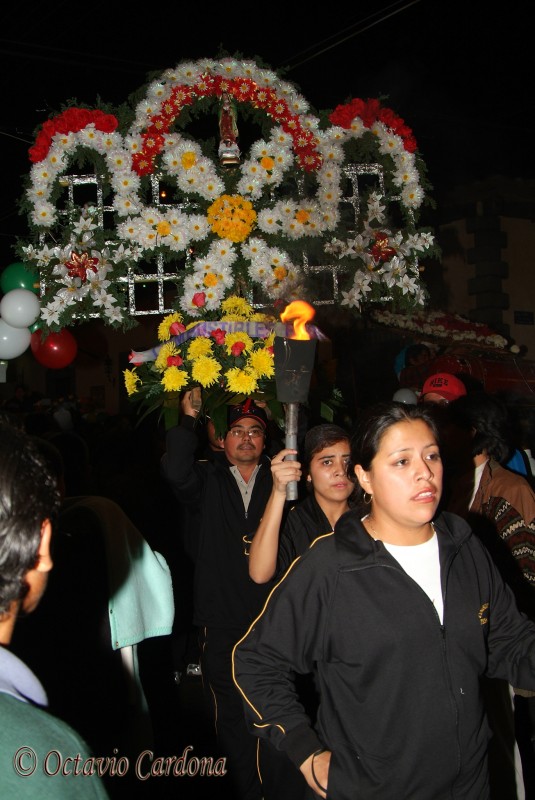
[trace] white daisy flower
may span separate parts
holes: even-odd
[[[46,200],[38,200],[34,205],[31,215],[31,219],[33,224],[40,227],[50,227],[56,222],[56,208],[52,203]]]
[[[140,177],[135,172],[131,171],[122,170],[111,176],[111,184],[114,191],[121,195],[128,195],[137,193],[140,186]]]
[[[408,208],[419,208],[423,202],[424,196],[424,192],[417,182],[413,181],[404,185],[401,195],[402,201]]]
[[[116,194],[114,198],[113,209],[117,212],[118,216],[123,217],[132,214],[138,213],[140,209],[139,206],[139,202],[134,194]]]
[[[401,187],[410,184],[418,185],[418,174],[416,168],[406,167],[402,167],[395,170],[392,178],[394,185]]]

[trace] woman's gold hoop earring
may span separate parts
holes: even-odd
[[[365,492],[363,494],[363,500],[365,504],[370,504],[372,500],[373,495]]]

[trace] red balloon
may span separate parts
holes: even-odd
[[[69,365],[75,359],[78,349],[77,342],[68,329],[63,329],[58,332],[51,332],[46,335],[40,330],[37,330],[32,333],[30,343],[31,350],[36,360],[45,367],[53,369],[60,369]]]

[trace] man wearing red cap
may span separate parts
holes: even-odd
[[[442,372],[431,375],[427,378],[423,384],[419,399],[419,402],[430,403],[447,404],[467,394],[466,388],[463,382],[453,374]]]
[[[221,452],[214,451],[210,460],[198,460],[197,412],[190,392],[185,392],[181,402],[181,423],[166,433],[166,452],[162,460],[162,472],[187,515],[187,525],[198,534],[198,553],[195,567],[193,624],[202,631],[201,662],[204,689],[213,714],[218,744],[226,761],[234,800],[280,800],[303,797],[307,784],[287,757],[272,747],[261,749],[257,768],[257,739],[247,729],[242,700],[232,679],[232,649],[262,609],[272,584],[256,584],[249,578],[248,555],[250,542],[259,524],[272,488],[270,461],[265,452],[268,421],[265,410],[248,397],[242,404],[228,407],[227,428]]]

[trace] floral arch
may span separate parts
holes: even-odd
[[[255,62],[230,58],[181,62],[148,84],[144,98],[135,105],[98,109],[68,107],[41,126],[30,152],[31,166],[20,208],[27,213],[30,233],[17,244],[20,258],[39,273],[41,292],[41,327],[52,332],[96,316],[113,327],[129,329],[141,314],[184,314],[187,320],[220,319],[223,301],[235,296],[243,296],[254,309],[265,309],[301,298],[315,304],[340,304],[359,314],[372,303],[401,310],[422,307],[427,299],[420,278],[420,258],[437,252],[432,232],[417,226],[422,204],[430,202],[425,167],[412,132],[402,119],[378,101],[355,99],[329,112],[314,113],[296,87]],[[197,141],[187,131],[189,122],[201,116],[214,119],[215,135]],[[241,143],[240,125],[247,118],[262,130],[256,141]],[[155,302],[149,307],[138,302],[138,287],[149,284],[155,286]]]

